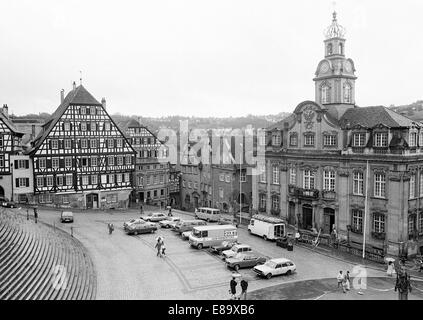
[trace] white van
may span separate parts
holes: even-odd
[[[286,234],[286,226],[284,220],[275,217],[271,217],[257,214],[252,217],[248,226],[248,231],[253,234],[263,237],[264,240],[271,239],[269,240],[274,240],[278,238],[284,237]]]
[[[221,218],[220,211],[219,209],[210,208],[204,207],[202,207],[195,210],[195,217],[198,219],[200,219],[208,221],[208,222],[213,221],[217,222]]]
[[[229,225],[209,225],[205,226],[198,226],[193,228],[192,233],[189,237],[189,242],[191,246],[201,249],[204,247],[208,247],[221,244],[223,241],[227,241],[236,242],[238,238],[237,229],[235,226]]]

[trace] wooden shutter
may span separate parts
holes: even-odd
[[[29,187],[29,178],[25,178],[26,187]]]
[[[14,167],[15,169],[19,169],[18,166],[18,160],[14,160]]]
[[[15,186],[18,187],[19,187],[19,178],[16,178],[15,181]]]
[[[29,160],[25,160],[25,168],[28,169],[29,169]]]

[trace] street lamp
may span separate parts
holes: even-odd
[[[243,143],[240,143],[241,148],[240,155],[239,166],[240,164],[239,181],[240,186],[239,195],[239,199],[240,209],[239,207],[240,213],[240,218],[239,216],[240,221],[239,223],[241,226],[242,220],[242,181],[241,177],[242,169],[242,159],[243,147]]]

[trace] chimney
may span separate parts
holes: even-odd
[[[8,112],[8,106],[7,104],[3,104],[3,106],[2,111],[4,115],[8,118],[9,117]]]
[[[60,93],[61,99],[61,103],[65,102],[64,101],[64,89],[61,89]]]
[[[106,99],[103,97],[101,101],[101,103],[104,109],[106,110]]]
[[[73,90],[76,90],[76,82],[74,80],[73,85]]]

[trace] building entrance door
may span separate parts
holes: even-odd
[[[313,226],[313,209],[311,205],[303,205],[302,210],[303,222],[303,228],[309,230],[311,230]]]
[[[323,229],[324,233],[329,234],[333,231],[333,227],[335,223],[335,210],[330,208],[325,208],[324,211],[324,222]]]
[[[291,225],[295,225],[295,203],[293,202],[289,202],[288,215],[288,223]]]
[[[93,194],[88,194],[86,197],[87,205],[87,209],[98,208],[98,194],[92,193]]]
[[[139,192],[139,200],[140,202],[144,202],[144,192]]]
[[[3,187],[0,186],[0,197],[4,197],[5,194],[4,191]]]

